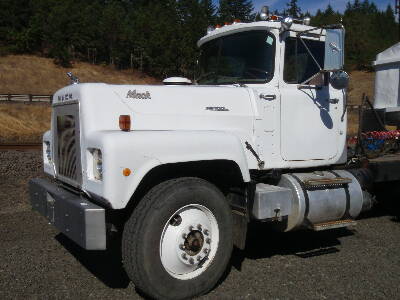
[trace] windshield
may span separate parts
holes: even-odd
[[[266,31],[255,30],[233,34],[208,42],[202,46],[199,62],[199,70],[196,82],[204,85],[211,84],[255,83],[265,83],[269,81],[273,78],[274,70],[275,48],[275,39],[273,35]]]

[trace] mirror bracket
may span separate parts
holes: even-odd
[[[299,90],[306,89],[320,90],[324,87],[317,85],[318,86],[308,85],[301,84],[297,85],[297,87]]]

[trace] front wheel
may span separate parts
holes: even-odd
[[[122,244],[122,252],[125,268],[130,278],[137,287],[149,296],[162,299],[184,299],[204,294],[213,288],[227,267],[232,251],[232,224],[230,208],[223,194],[213,185],[201,179],[195,178],[180,178],[162,183],[153,188],[142,200],[125,225]]]

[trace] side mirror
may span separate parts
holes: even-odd
[[[329,81],[333,88],[340,90],[343,89],[347,88],[349,83],[349,76],[345,71],[341,70],[337,71],[334,71],[330,77]]]
[[[345,31],[343,27],[339,29],[326,29],[325,52],[324,71],[328,71],[333,72],[333,71],[342,70],[344,65],[344,39]]]

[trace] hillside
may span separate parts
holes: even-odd
[[[81,82],[100,82],[118,84],[142,84],[157,83],[155,79],[131,70],[126,70],[120,71],[108,66],[100,66],[82,62],[78,62],[74,63],[72,68],[63,68],[54,64],[52,59],[28,55],[11,55],[0,57],[0,94],[10,93],[33,94],[52,94],[56,91],[69,83],[69,79],[65,73],[70,71],[79,78]]]
[[[72,69],[64,69],[53,64],[52,60],[33,56],[21,55],[23,56],[14,56],[0,57],[0,93],[20,93],[43,94],[52,94],[58,89],[68,84],[69,81],[65,73],[71,71],[80,78],[82,82],[99,82],[129,84],[141,84],[158,83],[155,79],[130,71],[117,71],[110,67],[97,66],[85,63],[75,63]],[[49,129],[51,107],[47,104],[22,104],[18,103],[0,104],[0,143],[27,142],[25,143],[39,142],[44,131]],[[360,104],[363,92],[373,98],[374,73],[356,71],[351,74],[351,80],[349,90],[349,104]],[[353,135],[357,132],[358,110],[349,110],[349,134]]]
[[[59,89],[69,84],[69,79],[65,73],[69,71],[80,78],[81,82],[101,82],[119,84],[153,84],[159,82],[155,79],[130,70],[118,71],[111,67],[94,65],[80,62],[74,63],[72,68],[63,68],[54,64],[52,59],[28,55],[9,55],[11,56],[0,57],[0,94],[44,94],[50,95],[55,93]],[[0,103],[0,143],[13,143],[17,142],[28,143],[32,143],[41,141],[41,135],[50,127],[50,117],[51,107],[47,104],[42,104]]]
[[[356,105],[361,104],[362,94],[364,93],[372,100],[374,96],[374,90],[375,72],[353,71],[350,75],[350,82],[348,90],[349,100],[349,104]]]

